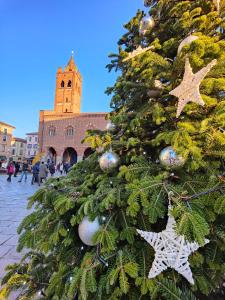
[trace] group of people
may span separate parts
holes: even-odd
[[[31,182],[32,186],[35,182],[39,185],[44,181],[47,179],[49,172],[51,176],[55,176],[54,175],[56,171],[60,174],[66,173],[67,174],[71,167],[69,163],[58,163],[57,165],[52,161],[48,161],[46,164],[44,161],[40,162],[40,161],[36,162],[30,169],[28,162],[26,160],[21,164],[17,162],[10,161],[7,166],[7,175],[8,173],[7,181],[11,183],[11,176],[12,178],[13,174],[15,178],[21,169],[21,174],[19,179],[18,182],[22,182],[22,181],[24,177],[26,182],[27,180],[27,175],[30,170],[32,173],[32,178]]]
[[[25,175],[25,180],[27,180],[27,175],[29,166],[27,161],[25,160],[22,164],[22,168],[20,162],[9,161],[8,165],[7,166],[7,175],[8,173],[7,181],[11,182],[11,178],[14,174],[14,177],[17,177],[18,172],[19,173],[21,167],[21,175],[19,181],[20,183]]]

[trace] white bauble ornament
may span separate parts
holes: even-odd
[[[184,39],[180,44],[178,48],[178,55],[179,55],[183,47],[190,44],[194,41],[198,39],[199,38],[198,36],[190,35]]]
[[[183,166],[185,162],[185,160],[182,156],[178,155],[177,154],[174,150],[173,147],[169,146],[165,148],[161,151],[159,158],[160,163],[165,167],[171,169],[175,169]]]
[[[99,161],[100,167],[103,171],[105,171],[111,170],[117,167],[119,163],[119,156],[115,153],[110,151],[105,153],[100,157]]]
[[[100,227],[101,227],[97,218],[93,221],[91,221],[87,218],[89,217],[84,217],[84,218],[80,224],[79,223],[78,232],[79,236],[83,243],[89,246],[94,246],[95,244],[93,241],[93,237],[98,230],[99,232]]]
[[[110,121],[109,121],[106,126],[106,130],[110,132],[114,132],[116,128],[116,125]]]
[[[147,31],[151,30],[155,25],[155,22],[153,18],[149,16],[145,16],[145,18],[144,16],[140,22],[139,27],[139,34],[141,35],[145,35]]]

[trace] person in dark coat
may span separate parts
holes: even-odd
[[[52,176],[53,176],[55,172],[55,165],[53,161],[49,166],[49,171],[51,175]]]
[[[37,182],[40,187],[39,176],[39,172],[40,162],[36,162],[32,169],[32,174],[33,174],[31,183],[33,186],[34,182]]]
[[[64,165],[64,170],[66,174],[69,172],[71,166],[70,165],[67,161]]]
[[[17,175],[20,169],[20,163],[17,161],[15,164],[15,168],[14,177],[17,177]]]

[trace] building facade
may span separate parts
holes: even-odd
[[[11,156],[11,144],[13,131],[15,128],[15,127],[11,125],[0,121],[0,161],[4,161],[8,160]]]
[[[26,140],[21,138],[13,137],[11,141],[11,157],[13,161],[23,161],[26,156],[26,146],[27,142]]]
[[[25,156],[27,160],[31,162],[36,155],[37,155],[39,150],[38,139],[38,132],[34,132],[30,133],[27,133],[26,136],[26,151]]]
[[[68,162],[72,164],[82,159],[91,152],[89,145],[82,144],[82,140],[84,139],[86,130],[91,129],[96,129],[105,130],[107,121],[105,119],[106,113],[81,113],[80,109],[81,105],[82,82],[82,78],[80,73],[75,65],[73,55],[72,55],[65,69],[59,68],[57,72],[56,79],[55,99],[54,104],[54,110],[50,111],[44,110],[40,111],[39,126],[39,151],[45,154],[45,157],[56,162]]]

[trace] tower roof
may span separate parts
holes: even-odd
[[[69,61],[66,67],[66,70],[69,71],[73,71],[77,69],[77,68],[74,61],[74,53],[73,50]]]

